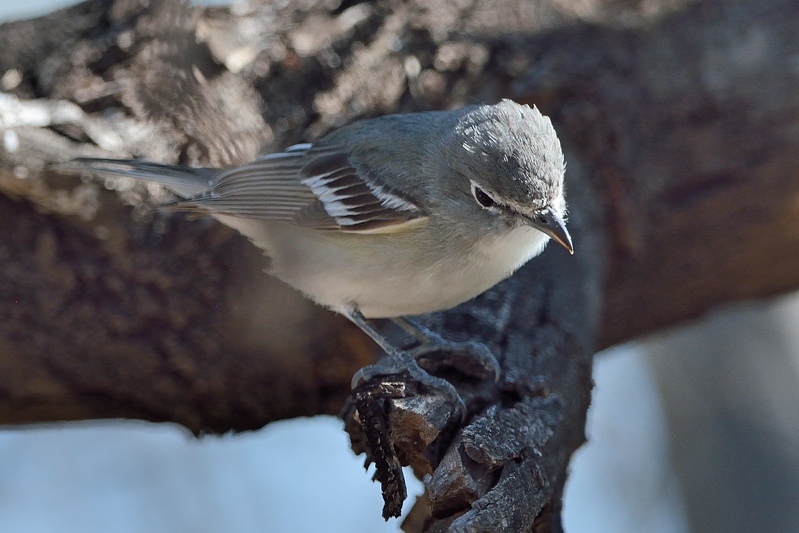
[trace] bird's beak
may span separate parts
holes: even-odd
[[[525,221],[531,226],[549,236],[556,242],[568,250],[570,254],[574,253],[572,240],[563,220],[549,208],[537,211],[534,215],[530,216],[524,215]]]

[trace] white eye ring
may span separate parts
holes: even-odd
[[[476,184],[472,183],[472,193],[475,199],[480,206],[486,209],[492,210],[497,208],[498,204],[492,197]]]

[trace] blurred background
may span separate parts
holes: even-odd
[[[799,298],[793,296],[766,303],[752,303],[717,313],[697,323],[598,354],[594,374],[596,387],[587,430],[590,441],[575,454],[565,497],[565,527],[570,533],[799,532]],[[339,419],[321,417],[273,424],[258,432],[196,440],[179,427],[131,422],[83,423],[0,431],[0,533],[90,532],[362,532],[399,531],[399,521],[382,522],[380,489],[350,450]],[[29,0],[25,3],[0,1],[0,22],[37,15],[70,3],[58,0]],[[408,474],[410,495],[421,493],[421,485]]]

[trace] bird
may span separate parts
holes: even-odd
[[[406,372],[423,384],[458,397],[451,384],[422,370],[416,360],[434,350],[466,351],[498,378],[500,365],[482,343],[451,343],[409,317],[449,309],[479,295],[507,277],[538,254],[551,239],[573,254],[572,238],[566,228],[565,164],[560,142],[550,119],[535,108],[506,99],[494,104],[474,105],[455,110],[386,115],[352,122],[311,143],[298,144],[231,169],[197,168],[132,159],[78,158],[58,166],[61,171],[88,172],[99,177],[125,177],[159,183],[172,190],[179,199],[163,206],[172,210],[206,213],[243,234],[269,257],[269,272],[314,301],[348,318],[374,340],[388,356],[355,374],[352,386],[379,377]],[[402,350],[392,344],[370,320],[388,318],[420,341],[416,350]]]

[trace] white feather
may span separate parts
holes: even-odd
[[[344,202],[350,197],[345,191],[350,187],[346,185],[338,186],[332,185],[338,180],[329,177],[340,169],[315,175],[304,179],[302,183],[311,189],[313,193],[321,202],[328,215],[335,219],[338,224],[344,226],[356,225],[360,222],[349,217],[356,217],[359,213]],[[364,182],[380,205],[388,210],[403,211],[413,211],[418,209],[416,205],[388,191],[386,187],[365,180]]]
[[[367,180],[366,183],[369,188],[372,192],[380,201],[384,207],[401,211],[413,211],[419,208],[416,205],[410,202],[405,199],[391,193],[383,186],[372,183]]]

